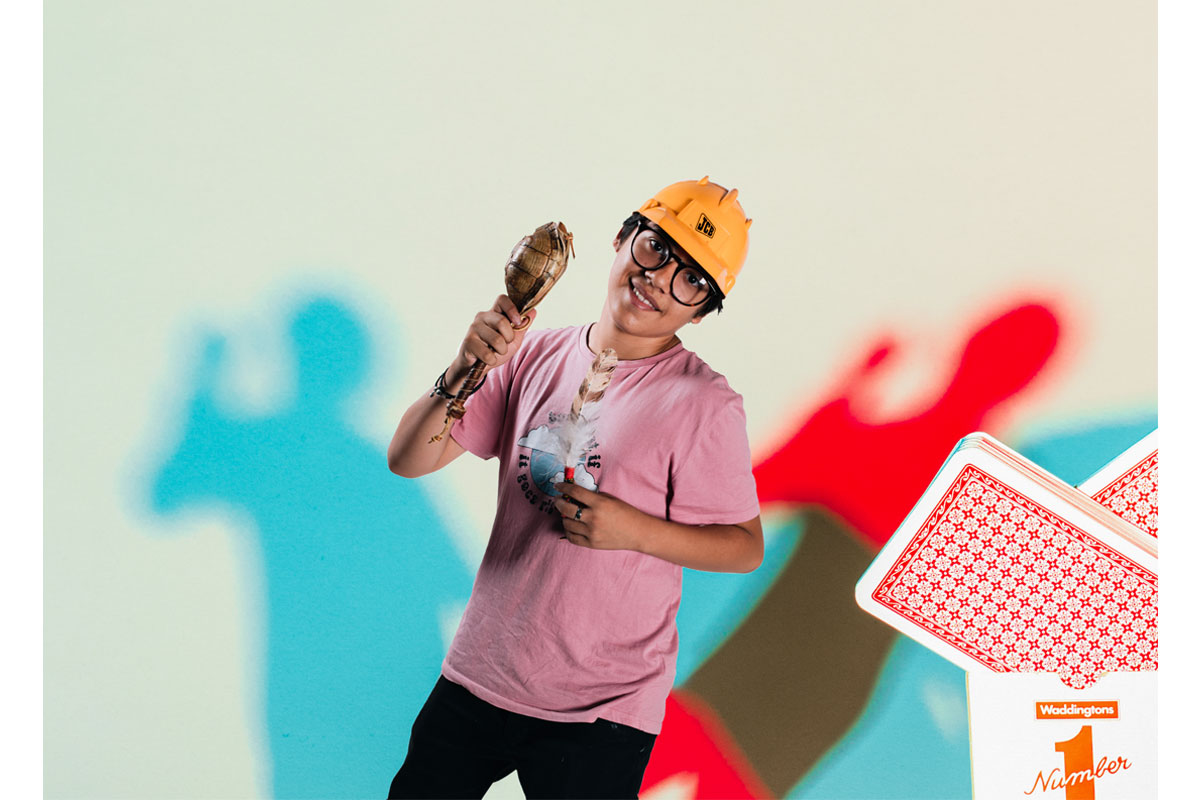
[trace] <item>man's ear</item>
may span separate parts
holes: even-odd
[[[703,321],[705,315],[698,314],[689,320],[690,324],[698,324]]]
[[[614,251],[619,251],[622,243],[622,242],[619,230],[618,233],[614,238],[613,243]]]

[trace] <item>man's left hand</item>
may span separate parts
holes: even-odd
[[[553,487],[565,496],[555,500],[555,506],[561,515],[567,539],[574,544],[595,549],[616,550],[638,550],[638,530],[654,519],[631,505],[609,494],[592,491],[573,483],[558,483]]]

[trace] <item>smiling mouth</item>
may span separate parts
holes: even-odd
[[[631,278],[628,284],[637,302],[646,306],[653,311],[659,311],[657,305],[651,301],[647,296],[640,291]]]

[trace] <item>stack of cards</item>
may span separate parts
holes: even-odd
[[[974,434],[961,440],[927,490],[857,584],[855,597],[864,609],[967,670],[1056,673],[1069,687],[1084,688],[1105,672],[1157,670],[1157,450],[1150,437],[1087,482],[1088,492],[1068,485],[985,434]]]

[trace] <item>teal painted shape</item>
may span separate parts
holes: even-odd
[[[1025,442],[1018,442],[1016,448],[1024,456],[1072,485],[1079,485],[1117,456],[1158,427],[1156,411],[1131,417],[1123,421],[1109,422],[1099,426],[1070,428],[1051,433],[1043,433]]]
[[[215,335],[202,336],[180,440],[169,443],[169,455],[146,480],[151,510],[165,516],[200,507],[231,508],[254,524],[240,532],[258,552],[265,634],[265,735],[272,763],[273,795],[282,798],[381,798],[405,755],[410,727],[438,675],[444,651],[440,618],[465,606],[472,580],[421,481],[402,480],[386,469],[386,442],[365,441],[348,426],[347,400],[366,378],[372,365],[364,325],[349,307],[333,299],[316,297],[292,311],[289,345],[296,377],[290,397],[267,417],[248,417],[231,412],[218,401],[215,389],[228,369],[224,340]]]

